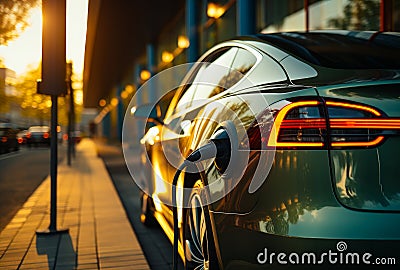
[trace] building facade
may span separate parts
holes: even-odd
[[[186,0],[184,5],[177,11],[175,17],[160,29],[158,33],[158,38],[146,46],[146,53],[134,60],[124,79],[123,79],[109,91],[109,95],[101,98],[98,105],[99,113],[94,121],[98,126],[102,136],[121,140],[121,134],[123,119],[127,105],[141,85],[153,75],[173,66],[185,63],[195,62],[199,56],[217,43],[240,36],[281,31],[308,31],[332,29],[339,29],[353,31],[361,30],[376,31],[400,31],[400,1],[390,0],[209,0]],[[149,102],[164,94],[162,89],[150,89],[141,95],[136,95],[134,101],[137,105]]]

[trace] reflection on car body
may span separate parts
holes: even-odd
[[[142,140],[146,145],[153,176],[147,185],[143,200],[142,222],[154,216],[171,239],[172,232],[171,189],[167,188],[177,169],[171,162],[179,163],[193,151],[210,139],[226,122],[239,123],[244,127],[247,139],[239,137],[238,148],[246,146],[249,150],[248,160],[238,180],[220,170],[216,162],[209,162],[203,173],[184,173],[184,185],[194,189],[187,196],[187,208],[179,208],[180,254],[188,268],[199,267],[241,269],[252,266],[260,266],[256,256],[267,247],[272,252],[324,252],[334,249],[338,241],[346,241],[353,251],[368,252],[376,256],[393,254],[400,241],[400,183],[397,176],[397,157],[400,147],[400,102],[399,98],[400,79],[400,35],[395,33],[377,33],[338,31],[307,32],[267,34],[224,42],[205,53],[198,61],[205,64],[193,68],[189,73],[190,83],[177,90],[163,119],[167,129],[159,121]],[[267,166],[261,156],[264,151],[274,151],[270,169],[256,185],[252,182],[259,168]],[[212,64],[227,67],[226,72],[213,72]],[[166,151],[174,145],[179,145],[179,152],[170,153],[167,160]],[[207,196],[201,196],[201,190],[207,185],[211,187]],[[221,199],[211,200],[222,193],[226,194]],[[211,84],[202,84],[205,75]],[[180,125],[171,125],[176,120]],[[171,126],[182,127],[174,130]]]

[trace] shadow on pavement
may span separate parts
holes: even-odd
[[[73,247],[71,237],[69,233],[61,233],[63,234],[45,235],[38,235],[36,239],[36,250],[39,255],[47,255],[48,269],[55,269],[59,267],[63,269],[75,269],[76,263],[76,253]]]

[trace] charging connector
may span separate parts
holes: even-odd
[[[176,188],[179,176],[184,169],[191,164],[214,158],[219,159],[229,159],[223,162],[227,164],[229,163],[231,148],[229,137],[225,129],[219,129],[212,137],[209,142],[191,153],[186,159],[178,168],[174,176],[172,183],[172,196],[173,214],[174,234],[173,257],[173,269],[177,270],[178,260],[178,248],[179,238],[178,219],[176,195]]]

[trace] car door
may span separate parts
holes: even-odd
[[[223,88],[231,65],[237,51],[237,47],[224,47],[212,53],[201,62],[196,64],[189,75],[188,80],[182,88],[178,90],[170,105],[165,117],[163,126],[159,125],[159,140],[155,142],[152,148],[152,162],[155,180],[154,178],[155,187],[153,197],[161,203],[159,209],[170,224],[172,224],[172,214],[170,206],[172,201],[171,184],[174,175],[178,167],[192,150],[188,145],[188,141],[192,135],[196,120],[195,119],[202,107],[202,105],[208,99],[199,98],[197,90],[207,88],[210,92],[210,86],[215,85],[211,88]],[[198,103],[199,99],[202,103]]]

